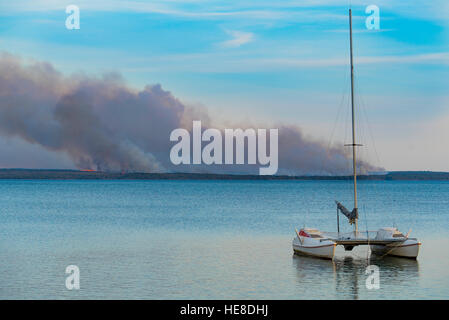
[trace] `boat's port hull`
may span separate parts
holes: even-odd
[[[399,244],[385,245],[370,245],[371,250],[374,254],[381,255],[385,255],[401,257],[410,258],[416,259],[419,253],[421,243],[415,240],[407,240],[404,242]]]
[[[333,259],[335,251],[336,244],[327,240],[325,243],[318,244],[320,243],[314,244],[304,244],[306,243],[301,244],[298,238],[294,238],[292,246],[293,246],[293,250],[295,254],[301,254],[320,258],[327,259]]]

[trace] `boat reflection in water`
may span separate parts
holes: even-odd
[[[419,264],[417,260],[388,256],[380,257],[376,255],[368,255],[365,250],[364,254],[348,254],[344,252],[337,252],[333,260],[319,259],[312,257],[293,254],[293,267],[295,268],[299,287],[307,290],[305,296],[303,290],[298,291],[298,299],[383,299],[394,298],[405,299],[416,298],[413,294],[413,288],[418,287],[419,275]],[[379,268],[379,289],[368,289],[367,283],[373,272],[367,272],[367,267],[374,265]]]

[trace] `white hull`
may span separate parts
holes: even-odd
[[[421,243],[414,239],[409,239],[405,241],[400,243],[394,243],[390,245],[372,245],[370,246],[373,253],[380,255],[398,256],[399,257],[414,258],[416,259],[419,253],[419,250]]]
[[[419,253],[419,248],[421,244],[416,238],[408,238],[408,234],[405,236],[395,228],[387,227],[389,228],[382,228],[377,231],[369,231],[357,233],[349,233],[349,234],[322,232],[316,229],[308,228],[304,228],[296,232],[297,236],[293,239],[292,244],[294,252],[300,254],[329,259],[333,259],[335,251],[336,245],[340,245],[344,246],[346,251],[350,251],[353,247],[361,245],[369,245],[373,254],[384,255],[412,258],[416,259]],[[370,237],[369,234],[375,232],[376,234],[375,238]]]
[[[312,239],[304,237],[301,237],[301,242],[297,236],[293,240],[292,244],[294,252],[298,254],[302,254],[321,258],[328,259],[333,259],[334,254],[336,245],[335,243],[329,240],[321,241],[316,239]]]

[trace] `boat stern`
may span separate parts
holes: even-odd
[[[393,240],[404,239],[404,241],[398,241],[390,243],[383,245],[371,245],[370,248],[374,254],[386,255],[416,259],[418,255],[421,244],[416,238],[408,238],[408,234],[405,236],[401,233],[395,228],[380,228],[377,234],[376,239],[381,240]]]

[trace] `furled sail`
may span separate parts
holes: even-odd
[[[355,223],[355,221],[358,217],[358,210],[359,209],[355,208],[351,211],[350,211],[340,203],[337,200],[336,202],[338,210],[342,213],[349,219],[349,223],[351,224]]]

